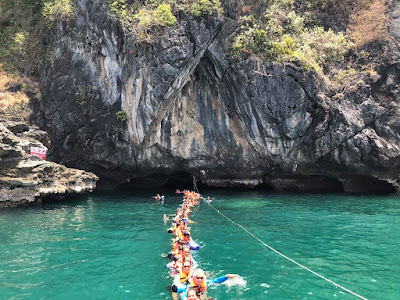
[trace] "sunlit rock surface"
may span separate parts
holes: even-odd
[[[49,154],[53,160],[72,167],[80,167],[94,172],[100,176],[120,182],[142,182],[140,178],[150,178],[154,175],[165,174],[158,184],[163,184],[180,172],[195,176],[200,183],[216,186],[262,186],[277,190],[299,191],[392,192],[399,189],[400,130],[398,85],[400,74],[396,51],[377,68],[379,76],[354,90],[331,94],[321,79],[318,83],[314,76],[295,65],[282,66],[248,59],[238,60],[229,55],[227,40],[236,27],[234,19],[222,19],[215,15],[202,19],[182,15],[179,22],[173,29],[162,29],[161,35],[150,45],[139,45],[124,35],[123,31],[107,12],[106,4],[95,1],[78,0],[78,16],[68,24],[56,23],[52,43],[53,63],[43,78],[42,125],[49,132],[52,143]],[[392,40],[391,49],[397,49],[399,4],[390,12],[394,21],[391,27]],[[126,120],[118,120],[116,112],[126,112]]]
[[[96,186],[97,176],[91,173],[80,170],[68,168],[52,162],[46,161],[39,157],[28,155],[31,146],[38,147],[44,147],[43,143],[48,142],[48,138],[46,133],[42,131],[24,124],[8,124],[0,123],[0,208],[22,206],[22,205],[39,203],[46,197],[56,199],[76,194],[80,194],[92,191]]]

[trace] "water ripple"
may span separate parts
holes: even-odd
[[[180,198],[176,196],[167,197],[164,206],[156,205],[150,194],[121,193],[95,194],[67,203],[53,204],[43,208],[38,208],[0,212],[0,299],[171,299],[165,288],[171,281],[165,265],[168,261],[160,255],[170,249],[170,237],[166,232],[168,225],[163,224],[161,215],[174,213]],[[400,271],[400,255],[398,249],[400,242],[400,201],[396,198],[329,195],[273,195],[233,193],[222,192],[213,194],[213,204],[230,217],[250,230],[258,237],[280,251],[317,272],[371,299],[400,300],[400,288],[398,282]],[[229,273],[241,274],[240,278],[227,280],[224,284],[210,287],[209,296],[219,300],[265,299],[353,299],[350,295],[300,268],[267,249],[239,228],[228,222],[206,206],[202,205],[193,214],[192,236],[202,247],[194,256],[210,279]]]

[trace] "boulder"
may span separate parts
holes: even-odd
[[[96,186],[97,176],[91,173],[76,169],[71,169],[53,162],[44,160],[36,156],[30,155],[23,149],[30,149],[30,146],[44,146],[41,142],[34,139],[33,137],[37,137],[46,142],[45,133],[37,129],[26,124],[22,125],[0,123],[0,208],[9,207],[15,207],[30,204],[40,203],[44,198],[57,199],[67,196],[89,192],[93,191]],[[20,136],[16,136],[11,130],[13,130]]]

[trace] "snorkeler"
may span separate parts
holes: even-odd
[[[215,283],[219,284],[224,282],[230,278],[235,278],[239,276],[238,274],[227,274],[212,280],[207,280],[204,271],[201,269],[196,269],[193,274],[188,280],[188,284],[185,288],[180,288],[181,285],[175,285],[175,281],[171,288],[174,292],[178,293],[183,292],[182,299],[187,296],[186,295],[188,288],[193,287],[201,299],[206,299],[207,287],[209,285]]]

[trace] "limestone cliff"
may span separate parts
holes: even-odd
[[[181,16],[178,25],[171,29],[165,28],[153,44],[144,46],[125,36],[117,22],[110,17],[104,1],[77,0],[77,17],[68,23],[60,22],[53,26],[52,49],[54,56],[51,65],[43,76],[42,125],[49,132],[52,143],[49,155],[52,159],[68,166],[84,168],[103,177],[123,182],[154,176],[160,185],[179,172],[194,175],[202,183],[215,186],[259,185],[279,190],[379,191],[393,192],[399,189],[400,136],[399,101],[398,83],[399,79],[398,34],[400,5],[398,1],[393,8],[391,32],[393,40],[388,46],[389,50],[378,69],[378,76],[355,89],[334,94],[313,74],[293,64],[284,66],[248,59],[239,60],[229,55],[227,49],[227,39],[236,27],[235,20],[215,15],[200,19],[189,16]],[[121,111],[126,113],[121,119],[115,114]]]

